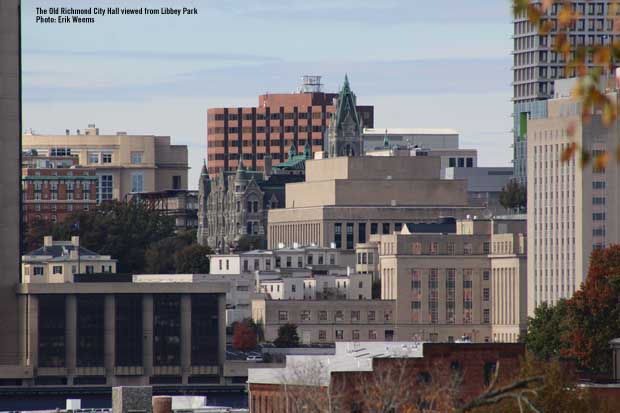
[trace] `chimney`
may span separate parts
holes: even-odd
[[[80,130],[81,129],[77,129],[76,132],[77,135],[81,135]]]
[[[72,236],[71,239],[71,244],[76,247],[78,247],[80,244],[80,237],[78,236]]]
[[[49,236],[44,236],[44,247],[51,247],[53,244],[53,238],[50,234]]]

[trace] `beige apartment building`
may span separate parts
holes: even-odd
[[[264,296],[252,300],[252,317],[264,323],[267,341],[275,339],[278,327],[288,322],[298,324],[299,334],[305,333],[308,342],[376,340],[454,341],[464,336],[476,342],[491,341],[516,342],[526,327],[527,317],[526,236],[524,215],[487,220],[465,220],[457,222],[457,232],[452,234],[411,233],[405,228],[399,233],[372,236],[368,243],[358,245],[356,250],[358,261],[366,271],[366,276],[378,272],[381,277],[381,300],[323,300],[301,306],[293,301],[274,300]],[[368,256],[373,256],[374,265],[368,263]],[[378,311],[372,316],[367,316],[368,311]]]
[[[296,242],[302,244],[315,244],[353,250],[357,243],[365,243],[372,234],[390,234],[394,231],[400,231],[404,225],[423,222],[439,222],[444,217],[464,218],[468,215],[482,215],[486,211],[481,207],[469,207],[468,202],[467,184],[465,180],[440,180],[441,160],[435,157],[337,157],[306,161],[306,182],[286,184],[286,208],[269,210],[268,246],[273,249],[279,244],[291,245]]]
[[[575,79],[556,81],[554,98],[547,101],[547,118],[528,121],[527,151],[528,197],[528,314],[533,314],[535,308],[543,302],[554,304],[560,299],[571,297],[587,276],[590,255],[593,249],[620,242],[620,221],[617,216],[620,209],[620,167],[613,154],[617,147],[619,131],[617,123],[607,126],[602,123],[600,114],[594,114],[589,122],[582,122],[580,102],[572,94]],[[575,157],[564,163],[561,159],[562,153],[573,142],[591,152],[595,156],[609,150],[612,154],[606,168],[598,169],[591,162],[582,168]],[[606,85],[613,102],[619,103],[617,87],[613,85]],[[566,131],[572,124],[575,132],[571,138]]]
[[[171,190],[187,190],[188,162],[187,145],[172,145],[170,137],[149,135],[129,135],[124,132],[118,132],[114,135],[101,135],[95,125],[91,125],[81,133],[80,129],[72,136],[67,129],[66,135],[40,135],[30,132],[22,136],[22,149],[34,151],[37,155],[48,156],[78,156],[80,166],[95,168],[98,179],[97,198],[98,202],[109,200],[123,200],[127,194]]]

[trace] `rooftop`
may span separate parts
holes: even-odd
[[[453,129],[445,128],[366,128],[362,131],[364,135],[385,135],[386,131],[388,135],[392,134],[411,135],[458,135],[458,131]]]

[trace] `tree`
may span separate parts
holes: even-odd
[[[205,274],[209,273],[210,267],[210,262],[209,255],[214,254],[210,247],[196,244],[186,246],[175,253],[175,265],[176,273],[197,274]]]
[[[291,323],[287,323],[279,327],[278,332],[278,336],[274,342],[275,346],[280,348],[284,348],[297,347],[299,344],[299,337],[297,331],[297,326]]]
[[[243,321],[236,323],[234,328],[232,340],[232,347],[236,350],[243,351],[247,351],[255,349],[257,345],[257,336],[255,331],[245,319]]]
[[[186,240],[173,236],[158,241],[150,245],[145,252],[145,272],[153,274],[172,274],[177,273],[177,254],[189,245]]]
[[[545,301],[535,309],[534,316],[528,319],[528,326],[527,333],[524,340],[528,350],[541,360],[548,360],[560,356],[561,349],[565,347],[562,338],[566,333],[566,320],[568,309],[566,300],[561,300],[554,306],[549,306]]]
[[[266,240],[263,236],[248,235],[244,235],[233,245],[230,247],[236,252],[242,252],[254,250],[259,249],[266,249]]]
[[[565,338],[566,348],[562,350],[563,355],[576,358],[580,367],[591,369],[598,372],[611,372],[612,364],[611,351],[608,344],[610,340],[617,337],[620,330],[620,245],[613,245],[604,249],[595,249],[591,254],[589,271],[587,277],[580,290],[576,292],[568,302],[569,309],[566,322],[569,328]]]
[[[501,191],[499,200],[501,205],[505,208],[517,212],[522,212],[526,210],[527,206],[527,199],[526,188],[518,183],[514,180],[510,180],[506,185]]]

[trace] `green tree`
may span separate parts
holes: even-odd
[[[153,274],[172,274],[177,273],[177,254],[182,250],[188,246],[188,240],[174,236],[172,237],[168,237],[153,243],[146,249],[145,256],[145,272]]]
[[[181,249],[174,255],[176,273],[189,274],[205,274],[209,273],[210,267],[210,262],[209,255],[214,254],[210,247],[196,244],[192,244]]]
[[[546,360],[560,356],[561,349],[565,347],[563,343],[562,338],[566,333],[567,328],[565,323],[567,315],[568,309],[566,300],[561,300],[554,306],[549,306],[545,301],[535,309],[534,316],[528,319],[528,328],[524,340],[528,350],[539,359]]]
[[[274,342],[274,346],[281,348],[286,348],[297,347],[299,344],[299,337],[297,331],[297,326],[291,323],[287,323],[279,327],[278,332],[278,336]]]
[[[501,191],[499,200],[501,205],[505,208],[517,212],[522,212],[526,211],[527,205],[527,197],[526,188],[518,183],[514,180],[510,180],[506,185]]]
[[[244,235],[235,243],[230,247],[236,252],[242,252],[254,250],[259,249],[266,249],[266,240],[263,236],[248,235]]]

